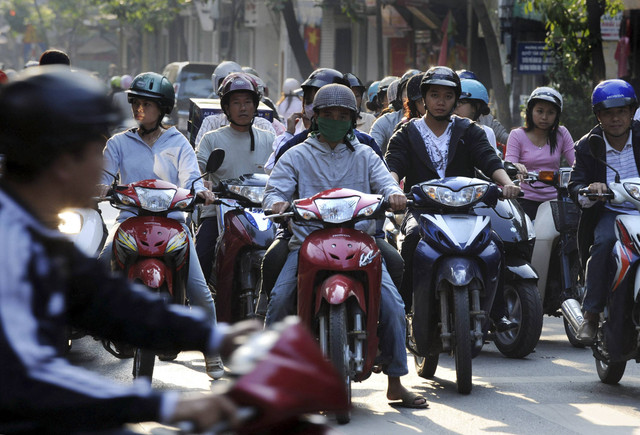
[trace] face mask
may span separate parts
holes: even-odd
[[[305,117],[309,120],[311,120],[314,114],[313,105],[314,104],[309,104],[304,106],[304,113]]]
[[[350,120],[343,121],[330,119],[331,118],[322,118],[317,118],[318,129],[323,138],[330,142],[337,142],[341,141],[352,127],[352,121]]]

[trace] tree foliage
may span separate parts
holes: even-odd
[[[145,29],[147,31],[152,32],[166,24],[172,22],[187,5],[190,0],[89,0],[89,2],[98,7],[104,16],[114,15],[121,24]]]
[[[564,98],[564,107],[562,121],[576,139],[587,132],[595,123],[589,102],[592,88],[595,84],[604,78],[604,67],[602,53],[602,42],[599,27],[600,17],[603,13],[613,15],[622,10],[622,3],[618,0],[528,0],[526,7],[529,11],[535,10],[543,14],[546,26],[546,41],[548,56],[552,56],[555,63],[547,73],[551,81],[551,85],[557,88]]]

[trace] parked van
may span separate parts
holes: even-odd
[[[174,108],[170,115],[164,120],[167,125],[175,125],[183,134],[187,134],[190,102],[190,98],[207,98],[213,93],[211,76],[217,65],[212,63],[182,62],[174,62],[167,65],[164,69],[162,74],[173,84],[176,96],[176,103]]]

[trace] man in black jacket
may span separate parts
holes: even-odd
[[[405,178],[404,191],[409,192],[412,186],[423,181],[451,176],[474,177],[476,167],[492,178],[495,182],[504,186],[504,198],[515,198],[521,189],[513,183],[504,169],[502,162],[489,143],[482,127],[467,119],[452,115],[461,93],[461,86],[459,76],[450,68],[438,66],[430,69],[424,74],[420,88],[425,105],[426,114],[407,123],[394,134],[390,140],[385,158],[393,177],[398,181]],[[405,266],[401,291],[407,313],[411,311],[413,286],[413,256],[419,240],[418,211],[408,210],[402,228],[405,235],[401,251]],[[491,317],[499,332],[518,327],[506,317],[506,308],[501,295],[497,295]]]
[[[576,158],[569,186],[572,197],[583,209],[578,232],[579,249],[582,262],[586,264],[586,292],[583,302],[584,321],[578,331],[577,338],[586,344],[591,344],[596,334],[599,317],[599,313],[603,311],[607,300],[609,277],[606,266],[616,240],[614,229],[615,217],[621,214],[638,214],[630,203],[614,204],[589,199],[578,195],[579,189],[587,187],[593,193],[607,193],[607,184],[614,182],[615,172],[606,166],[604,162],[616,169],[622,178],[637,177],[640,172],[640,124],[632,121],[637,105],[636,96],[632,86],[624,80],[605,80],[595,87],[592,96],[593,110],[599,122],[587,135],[580,139],[576,147]]]
[[[247,325],[224,333],[224,326],[213,328],[202,310],[168,306],[148,291],[133,286],[123,277],[114,277],[94,259],[85,256],[57,229],[60,210],[66,207],[88,207],[102,170],[102,153],[108,128],[116,123],[120,116],[110,102],[102,85],[88,74],[57,65],[27,69],[21,77],[0,89],[0,153],[5,158],[0,184],[0,361],[0,434],[21,433],[121,433],[122,424],[145,421],[192,421],[198,429],[204,429],[223,419],[236,420],[236,406],[226,397],[214,395],[186,398],[176,392],[159,392],[144,384],[122,385],[70,364],[62,355],[68,324],[109,339],[126,341],[134,345],[170,352],[183,350],[220,351],[228,355],[236,334],[256,327]]]

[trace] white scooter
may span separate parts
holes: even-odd
[[[584,277],[577,249],[577,230],[580,213],[580,209],[569,197],[567,186],[572,168],[564,167],[556,171],[542,171],[538,173],[529,173],[526,180],[535,187],[536,181],[555,187],[558,193],[557,198],[543,203],[539,206],[534,224],[536,239],[532,256],[532,264],[539,276],[538,287],[543,305],[544,314],[557,317],[561,316],[561,307],[564,301],[568,299],[582,301],[585,291],[584,284]],[[575,347],[585,347],[576,339],[576,332],[569,322],[564,318],[565,332],[571,344]]]

